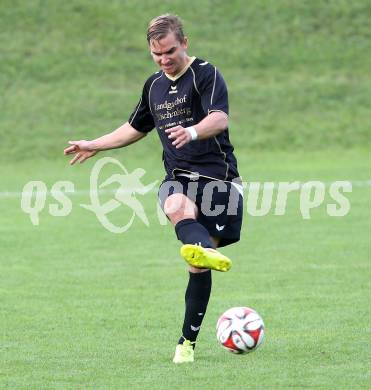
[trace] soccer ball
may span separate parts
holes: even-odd
[[[233,353],[242,354],[254,351],[262,343],[264,336],[264,322],[258,313],[253,309],[246,307],[235,307],[228,310],[221,315],[216,326],[217,334],[217,338],[222,347]]]

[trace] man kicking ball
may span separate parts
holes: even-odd
[[[174,363],[193,362],[195,344],[208,304],[212,286],[211,270],[224,272],[230,270],[231,260],[215,249],[239,241],[242,218],[242,191],[232,144],[229,139],[228,122],[228,95],[226,85],[219,71],[209,62],[187,55],[188,39],[184,35],[181,21],[176,15],[165,14],[157,17],[148,24],[147,37],[150,53],[160,69],[148,78],[144,85],[141,97],[128,121],[112,132],[90,141],[69,141],[70,146],[64,150],[65,155],[75,154],[70,163],[83,162],[100,151],[124,147],[142,139],[147,133],[156,128],[163,147],[163,158],[166,175],[159,189],[159,200],[165,213],[173,225],[178,239],[183,243],[181,254],[189,266],[189,280],[185,295],[185,313],[181,336],[175,351]]]

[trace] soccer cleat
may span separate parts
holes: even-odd
[[[215,270],[219,271],[224,272],[228,271],[232,265],[232,261],[227,257],[215,250],[210,248],[204,248],[198,245],[185,244],[181,248],[180,252],[182,257],[191,265],[198,268],[203,268]]]
[[[177,364],[180,363],[190,363],[194,362],[194,350],[193,348],[194,342],[188,341],[190,340],[185,339],[183,343],[184,344],[178,344],[176,347],[175,354],[173,360],[173,362]]]

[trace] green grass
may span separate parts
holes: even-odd
[[[275,217],[272,210],[265,218],[246,215],[241,242],[223,251],[234,259],[234,266],[228,274],[214,274],[213,293],[196,352],[196,363],[191,367],[176,367],[171,361],[182,319],[184,290],[187,279],[185,267],[178,253],[179,245],[170,226],[160,226],[156,216],[156,193],[141,197],[151,225],[148,229],[137,219],[127,233],[120,235],[109,233],[98,222],[93,214],[81,208],[79,203],[90,203],[87,193],[71,196],[73,207],[71,214],[63,218],[50,217],[47,207],[40,215],[40,225],[35,227],[21,210],[19,197],[2,198],[0,203],[1,289],[2,340],[1,388],[17,389],[112,388],[170,389],[193,388],[219,389],[266,388],[367,388],[370,380],[366,363],[370,357],[368,342],[370,332],[369,291],[369,244],[371,187],[355,187],[348,195],[352,209],[345,218],[332,218],[327,215],[325,204],[312,212],[310,220],[303,220],[298,209],[298,194],[289,195],[287,214]],[[369,153],[345,152],[337,161],[324,154],[285,155],[255,154],[243,161],[246,172],[254,180],[267,181],[292,180],[366,180],[370,163]],[[218,316],[226,309],[236,305],[246,305],[256,308],[264,318],[267,330],[265,343],[261,349],[249,356],[233,356],[217,345],[214,328]],[[58,162],[46,164],[32,163],[33,174],[25,163],[1,167],[1,177],[8,181],[2,190],[20,191],[25,183],[32,179],[44,180],[49,186],[57,180],[72,180],[79,191],[88,188],[88,175],[93,163],[71,168]],[[112,218],[117,223],[125,223],[131,214],[123,206]],[[150,163],[131,160],[132,165],[150,169]],[[156,177],[152,169],[145,177],[145,184]],[[327,194],[325,203],[332,201]],[[46,205],[55,200],[49,197]]]
[[[103,229],[93,214],[79,206],[90,202],[87,193],[71,195],[73,208],[69,217],[51,217],[47,207],[56,201],[49,196],[37,227],[32,225],[28,215],[21,211],[19,195],[4,196],[5,191],[19,193],[29,180],[43,180],[49,189],[58,180],[73,181],[76,190],[88,190],[91,162],[71,168],[61,153],[68,139],[93,138],[118,126],[128,118],[139,97],[144,79],[156,69],[148,53],[145,40],[146,23],[154,16],[169,11],[182,15],[190,42],[189,54],[209,60],[221,70],[229,86],[231,135],[239,162],[239,170],[245,181],[301,181],[370,180],[371,27],[369,21],[371,6],[367,0],[307,1],[281,0],[188,1],[50,0],[0,1],[0,137],[0,389],[255,389],[289,388],[348,389],[369,388],[370,278],[371,187],[354,186],[348,197],[352,208],[345,218],[328,217],[325,205],[332,201],[327,191],[324,204],[312,211],[310,220],[302,220],[298,193],[289,194],[287,214],[277,217],[272,210],[263,218],[245,215],[241,242],[224,250],[235,262],[228,274],[214,274],[213,293],[197,347],[195,365],[176,367],[171,361],[182,321],[184,292],[188,272],[178,254],[179,246],[171,226],[160,226],[156,214],[156,193],[141,197],[151,224],[149,229],[137,219],[127,234],[115,235]],[[217,345],[214,326],[220,313],[235,305],[250,305],[264,317],[267,331],[265,343],[259,351],[247,356],[233,356]],[[154,132],[142,142],[127,149],[105,153],[119,159],[130,172],[140,166],[146,170],[145,183],[163,179],[159,140]],[[111,217],[117,224],[126,222],[130,215],[123,206]]]
[[[298,1],[288,0],[241,1],[161,1],[77,0],[69,2],[32,0],[26,2],[3,0],[0,5],[0,84],[2,88],[0,126],[2,136],[0,159],[4,161],[14,157],[18,159],[41,158],[54,159],[68,138],[91,138],[117,127],[128,118],[139,98],[144,80],[157,69],[148,53],[145,38],[146,23],[154,16],[169,11],[178,13],[183,17],[190,40],[189,54],[209,60],[221,70],[229,86],[232,132],[241,135],[237,146],[243,154],[251,150],[326,149],[330,147],[370,147],[371,56],[371,28],[368,22],[371,6],[367,0]],[[153,150],[148,144],[142,148],[144,154]]]

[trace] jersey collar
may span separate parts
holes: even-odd
[[[194,56],[189,58],[191,59],[190,60],[186,65],[179,73],[174,76],[172,76],[164,72],[165,76],[171,80],[171,81],[175,81],[181,77],[188,69],[194,61],[197,58]]]

